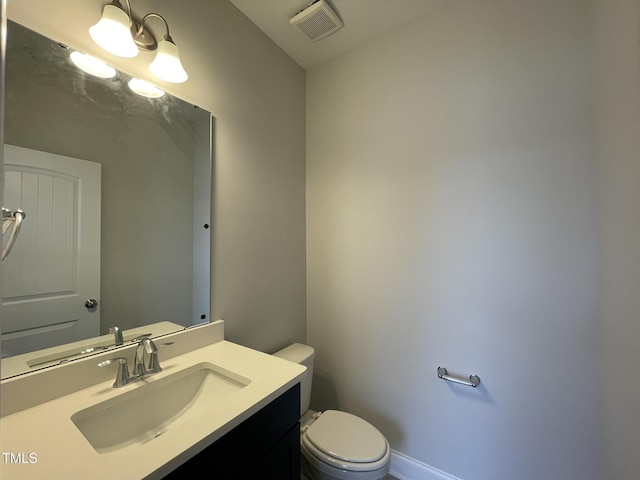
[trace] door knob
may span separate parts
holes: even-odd
[[[97,307],[98,303],[95,299],[89,299],[85,301],[85,304],[84,304],[87,309],[93,309]]]

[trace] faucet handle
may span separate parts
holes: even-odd
[[[116,357],[116,358],[104,361],[98,364],[99,367],[103,367],[117,361],[118,363],[118,369],[115,380],[113,386],[116,387],[122,387],[130,382],[129,368],[128,367],[127,358],[123,357]]]
[[[151,352],[149,357],[148,364],[146,367],[147,369],[147,373],[157,373],[162,371],[162,368],[160,367],[157,348],[154,352]]]
[[[142,345],[144,345],[145,350],[148,355],[148,361],[146,365],[145,365],[147,373],[157,373],[163,370],[160,366],[158,355],[158,348],[154,342],[149,338],[142,341]]]
[[[144,347],[146,351],[146,353],[150,354],[157,353],[158,349],[156,345],[151,338],[144,338],[141,343]]]

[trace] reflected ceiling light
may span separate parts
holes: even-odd
[[[118,0],[114,0],[104,7],[102,16],[98,23],[90,28],[89,32],[94,41],[105,50],[115,55],[127,58],[135,57],[139,50],[148,51],[156,51],[156,56],[149,68],[152,73],[161,80],[173,83],[181,83],[187,80],[188,76],[180,61],[178,49],[169,33],[169,28],[165,19],[157,13],[146,14],[139,23],[133,16],[129,0],[125,0],[126,12]],[[145,22],[152,17],[160,18],[163,22],[166,30],[164,37],[158,41],[145,27]]]
[[[70,58],[76,66],[87,73],[100,78],[113,78],[116,74],[116,70],[102,61],[94,57],[74,50],[70,55]]]
[[[132,78],[128,83],[129,88],[136,93],[143,96],[151,98],[159,98],[163,96],[165,92],[149,82],[136,78]]]

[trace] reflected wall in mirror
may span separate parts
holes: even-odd
[[[130,77],[118,71],[113,78],[98,78],[80,71],[70,60],[71,50],[9,20],[7,37],[5,111],[5,205],[23,209],[28,214],[15,247],[4,263],[1,327],[2,378],[115,346],[117,336],[109,331],[113,324],[124,333],[124,342],[142,334],[158,335],[210,320],[210,234],[212,117],[209,113],[168,94],[156,99],[135,94],[128,86]]]

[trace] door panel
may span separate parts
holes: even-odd
[[[60,344],[61,339],[67,342],[79,340],[99,335],[100,306],[94,309],[87,309],[84,304],[88,298],[100,299],[100,244],[101,164],[13,146],[5,144],[5,204],[25,211],[26,215],[20,236],[10,256],[4,261],[2,312],[2,355],[13,355]]]

